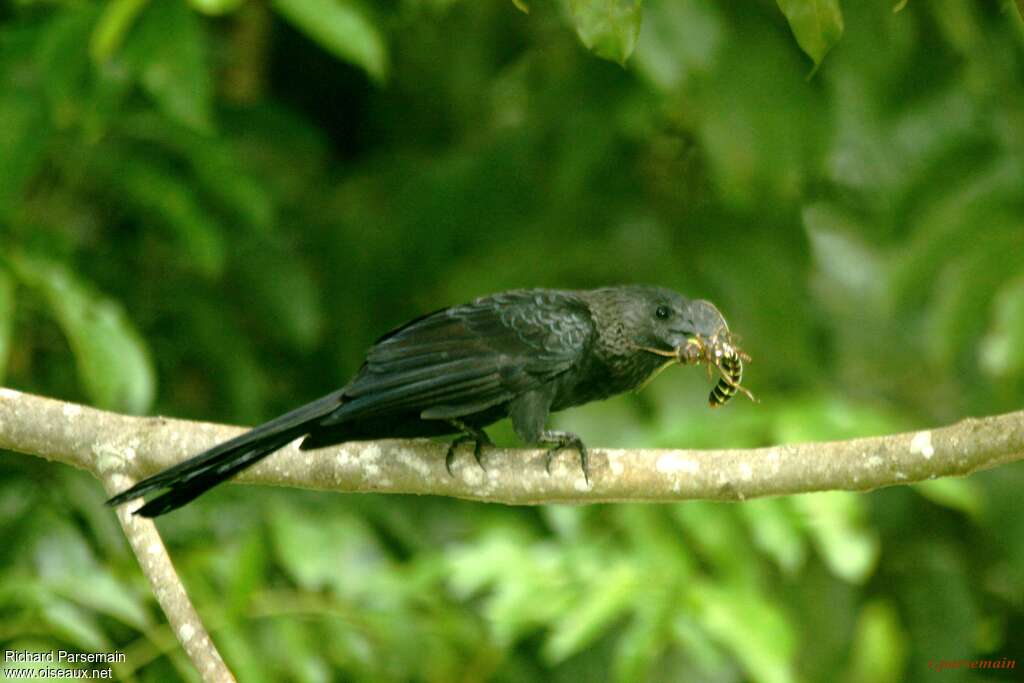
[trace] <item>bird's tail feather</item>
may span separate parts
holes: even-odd
[[[297,438],[309,432],[313,426],[337,407],[340,401],[339,391],[283,415],[139,482],[125,491],[114,496],[107,501],[107,505],[116,506],[160,489],[170,489],[144,505],[134,513],[147,517],[155,517],[180,507],[221,482],[226,480]]]
[[[219,462],[210,463],[197,469],[166,485],[169,490],[153,499],[134,512],[144,517],[154,517],[167,513],[184,505],[218,484],[229,479],[239,472],[255,463],[287,444],[298,435],[286,434],[277,440],[261,442],[258,447],[245,451],[230,453]]]

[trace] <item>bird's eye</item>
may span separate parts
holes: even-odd
[[[671,311],[667,306],[658,306],[655,312],[656,317],[660,320],[665,320],[669,318]]]

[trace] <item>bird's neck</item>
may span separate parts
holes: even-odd
[[[636,330],[643,322],[631,318],[638,314],[638,308],[620,300],[621,295],[613,288],[605,290],[595,290],[591,291],[590,311],[595,323],[594,356],[603,365],[610,395],[634,389],[640,385],[665,362],[666,358],[637,348],[634,338]]]

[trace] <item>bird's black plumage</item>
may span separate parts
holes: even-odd
[[[586,451],[577,435],[544,429],[548,413],[603,398],[638,387],[665,362],[664,357],[648,352],[652,348],[674,350],[694,336],[712,337],[726,326],[721,314],[708,301],[692,301],[666,288],[633,285],[589,290],[514,290],[481,298],[420,317],[381,337],[369,350],[359,373],[344,387],[136,484],[107,502],[116,505],[164,488],[169,490],[143,505],[136,514],[155,516],[172,511],[302,435],[301,449],[312,449],[347,441],[467,433],[478,445],[488,442],[482,428],[508,415],[518,436],[526,442],[578,447],[586,474]]]

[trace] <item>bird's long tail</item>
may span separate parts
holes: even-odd
[[[107,501],[107,505],[116,506],[160,489],[168,490],[146,503],[133,513],[146,517],[155,517],[181,507],[216,485],[228,479],[299,437],[307,433],[323,418],[337,408],[341,400],[341,392],[337,391],[296,409],[139,482],[125,491],[114,496]]]

